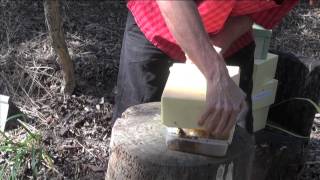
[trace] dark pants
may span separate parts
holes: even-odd
[[[173,63],[174,61],[148,41],[137,25],[130,11],[128,14],[125,31],[123,39],[117,85],[117,92],[114,111],[113,120],[121,116],[122,112],[130,106],[148,102],[160,101],[163,90],[169,74],[169,68]],[[241,74],[240,75],[240,86],[247,95],[247,100],[250,106],[250,109],[246,119],[246,124],[248,132],[252,132],[252,116],[251,103],[252,79],[254,56],[254,51],[255,45],[253,43],[239,51],[226,60],[228,65],[235,65],[240,67]]]

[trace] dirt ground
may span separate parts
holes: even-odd
[[[39,179],[44,179],[48,177],[55,179],[104,179],[104,175],[108,162],[108,154],[111,129],[112,108],[114,103],[115,85],[123,31],[127,12],[124,1],[62,1],[62,14],[64,18],[64,27],[69,51],[75,64],[77,86],[73,95],[68,97],[60,93],[61,77],[61,70],[58,65],[56,56],[51,47],[45,23],[42,1],[28,1],[13,0],[9,1],[0,1],[0,94],[5,94],[11,96],[12,100],[22,112],[28,115],[28,123],[41,133],[47,150],[54,161],[55,172],[45,167],[41,168]],[[295,52],[297,55],[311,57],[319,61],[320,35],[320,26],[318,21],[320,14],[320,8],[309,9],[302,3],[286,19],[285,23],[276,29],[273,38],[271,47],[289,52]],[[311,138],[306,167],[301,174],[302,180],[320,179],[320,158],[319,153],[320,141],[320,120],[318,117],[315,122]],[[21,128],[8,132],[19,137],[22,133]],[[22,179],[27,179],[30,174],[26,174]]]

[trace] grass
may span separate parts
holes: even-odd
[[[44,167],[51,169],[53,169],[53,162],[42,144],[42,138],[40,134],[34,130],[27,124],[23,122],[18,119],[17,120],[26,133],[26,136],[19,141],[15,141],[13,137],[7,136],[5,132],[0,131],[0,135],[5,139],[0,142],[0,154],[6,157],[2,162],[0,160],[0,179],[8,179],[12,180],[24,178],[35,179],[37,179],[40,170]],[[8,120],[15,119],[23,116],[22,113],[8,118]]]

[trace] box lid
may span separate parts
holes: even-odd
[[[272,34],[272,30],[266,29],[259,25],[255,24],[253,26],[253,35],[256,37],[263,37],[270,38]]]

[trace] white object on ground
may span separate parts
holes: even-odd
[[[9,102],[9,96],[1,95],[0,96],[0,130],[3,131],[5,130],[5,127],[7,119],[9,107],[8,100]]]

